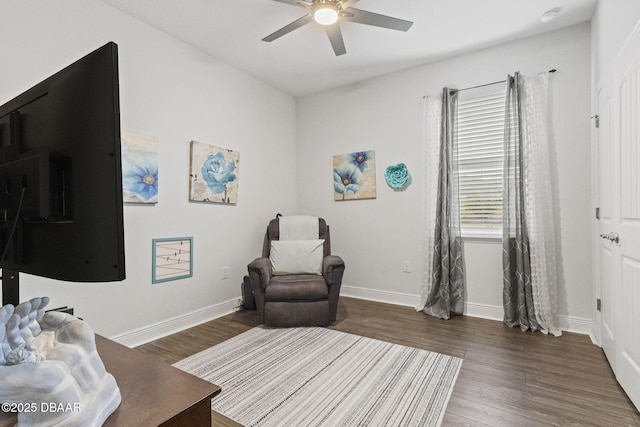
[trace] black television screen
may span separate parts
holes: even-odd
[[[120,148],[119,90],[117,44],[110,42],[43,81],[0,107],[0,249],[3,253],[0,263],[3,273],[3,292],[7,286],[7,272],[21,272],[61,280],[79,282],[102,282],[123,280],[125,276],[122,183]]]

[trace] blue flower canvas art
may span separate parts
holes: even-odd
[[[191,146],[190,195],[190,200],[215,203],[236,204],[238,200],[239,156],[237,151],[192,141]]]
[[[334,156],[333,163],[334,200],[370,199],[376,197],[376,183],[375,154],[375,150],[369,150]]]
[[[159,142],[157,137],[143,134],[131,131],[123,130],[121,135],[122,147],[121,151],[122,165],[123,197],[123,202],[136,203],[154,204],[158,202],[158,150]]]

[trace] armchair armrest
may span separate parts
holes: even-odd
[[[259,278],[259,283],[261,288],[264,289],[269,282],[271,278],[272,274],[272,267],[270,259],[266,257],[257,258],[248,264],[248,271],[252,282],[252,286],[255,290],[256,285],[254,282],[254,277]]]
[[[341,257],[336,255],[330,255],[323,258],[323,262],[322,271],[326,282],[329,286],[341,284],[342,276],[344,271],[345,265]]]

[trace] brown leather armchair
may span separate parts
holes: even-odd
[[[279,245],[285,244],[310,241],[280,241],[280,216],[270,221],[265,237],[262,257],[254,260],[247,266],[259,321],[267,326],[280,327],[309,326],[323,326],[336,321],[337,308],[341,284],[345,266],[341,257],[331,254],[330,236],[329,227],[323,218],[317,218],[318,226],[316,245],[318,267],[317,272],[297,271],[290,273],[278,270],[275,257]],[[292,257],[300,255],[300,249],[290,252]]]

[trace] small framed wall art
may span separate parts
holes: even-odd
[[[193,273],[193,237],[183,237],[181,238],[163,238],[153,239],[152,244],[152,260],[153,264],[152,269],[152,283],[158,283],[192,277]]]

